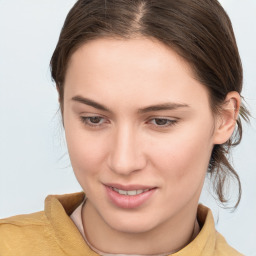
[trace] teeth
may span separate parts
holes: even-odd
[[[136,195],[137,193],[137,191],[135,190],[131,191],[127,191],[127,195],[132,196]]]
[[[118,192],[118,189],[117,189],[113,187],[112,188],[113,190],[117,192]]]
[[[143,190],[137,190],[136,193],[139,194],[143,193]]]
[[[134,190],[128,191],[122,190],[112,187],[113,190],[122,195],[127,195],[132,196],[140,194],[144,192],[150,191],[148,190],[150,189],[140,190]]]
[[[120,191],[116,191],[120,194],[123,195],[127,195],[127,191],[122,190],[118,190]]]

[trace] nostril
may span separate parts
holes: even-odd
[[[128,175],[131,173],[144,169],[146,165],[146,161],[141,157],[138,157],[134,156],[136,157],[118,158],[110,158],[108,162],[109,162],[108,165],[111,171],[112,171],[118,174],[124,175]]]

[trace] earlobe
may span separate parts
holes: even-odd
[[[215,128],[214,140],[214,144],[222,144],[224,143],[231,137],[236,125],[236,121],[238,117],[241,101],[240,93],[233,91],[227,94],[225,101],[222,107],[221,112],[218,116],[216,121]]]

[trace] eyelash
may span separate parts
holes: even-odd
[[[154,118],[150,119],[150,122],[154,121],[155,124],[150,123],[154,126],[156,126],[156,128],[161,128],[159,129],[163,128],[161,129],[167,128],[173,126],[177,124],[177,120],[165,118],[161,118],[157,117],[159,118]],[[161,121],[165,121],[168,123],[163,125],[158,125],[156,124],[156,120]]]
[[[104,119],[103,117],[99,116],[92,116],[84,117],[86,116],[81,116],[80,118],[83,124],[84,123],[86,125],[87,125],[94,128],[98,128],[102,126],[103,124],[104,123],[99,124],[95,123],[97,124],[90,123],[90,121],[87,121],[93,118],[98,118],[102,120]]]
[[[160,129],[168,128],[169,127],[173,126],[177,124],[178,120],[169,119],[167,118],[162,118],[158,117],[156,118],[152,118],[146,123],[151,123],[151,125],[155,126],[155,128]],[[104,117],[98,116],[92,116],[84,117],[86,116],[81,116],[80,118],[82,123],[83,123],[88,126],[95,128],[99,128],[104,125],[104,121],[103,123],[92,123],[91,120],[93,118],[97,118],[101,120],[101,121],[105,119]],[[165,121],[168,123],[163,125],[158,125],[156,124],[156,120],[161,121]],[[155,124],[152,124],[152,123],[153,120]]]

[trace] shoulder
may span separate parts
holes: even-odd
[[[0,234],[4,234],[8,235],[8,233],[11,233],[17,235],[20,233],[28,235],[32,232],[37,231],[43,228],[47,225],[49,225],[49,223],[44,213],[45,212],[36,212],[36,213],[20,215],[15,216],[3,219],[0,220]]]
[[[41,225],[45,224],[46,221],[47,223],[46,217],[43,211],[38,212],[29,214],[27,214],[19,215],[7,218],[1,219],[0,220],[0,227],[1,229],[5,227],[5,225],[23,226],[32,225]]]
[[[200,225],[201,229],[199,233],[192,243],[187,247],[188,252],[193,252],[196,254],[187,254],[190,255],[194,255],[225,256],[244,256],[229,245],[223,236],[216,230],[215,225],[213,214],[209,208],[200,204],[198,207],[197,218]]]
[[[48,256],[69,255],[81,255],[79,254],[73,254],[72,252],[84,247],[84,242],[79,231],[69,216],[83,200],[85,196],[84,193],[79,193],[60,195],[50,195],[45,200],[45,207],[44,211],[34,213],[15,216],[0,220],[0,255],[3,256],[35,256]],[[78,248],[77,244],[83,244]],[[71,252],[72,253],[64,253],[63,251]]]
[[[242,256],[244,255],[240,253],[228,244],[226,240],[220,233],[216,232],[216,256]]]
[[[28,251],[28,250],[32,249],[32,243],[34,247],[35,246],[40,243],[45,240],[45,237],[50,235],[50,225],[44,213],[45,212],[37,212],[37,213],[21,215],[16,216],[0,220],[0,255],[17,255],[19,249],[19,255],[25,255]]]

